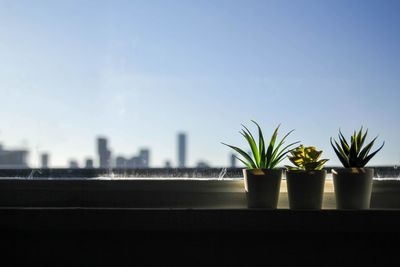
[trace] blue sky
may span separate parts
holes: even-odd
[[[290,139],[323,149],[332,166],[339,163],[330,147],[329,138],[336,135],[340,126],[347,136],[362,125],[369,128],[371,138],[379,134],[379,141],[387,141],[384,149],[371,161],[371,165],[400,163],[399,114],[400,46],[400,1],[321,1],[176,1],[96,1],[92,0],[52,1],[0,0],[0,92],[3,97],[0,106],[0,141],[8,147],[25,147],[31,149],[30,162],[34,166],[38,161],[38,154],[44,151],[50,152],[52,166],[65,166],[70,158],[75,158],[82,162],[87,157],[95,157],[95,137],[108,136],[114,155],[131,156],[144,146],[152,150],[151,160],[152,166],[162,166],[167,159],[176,164],[176,134],[182,130],[188,134],[188,161],[193,167],[200,159],[218,167],[228,164],[229,149],[221,145],[221,141],[240,146],[246,145],[239,133],[241,123],[251,126],[250,119],[258,120],[268,138],[278,123],[282,124],[282,133],[294,129]]]

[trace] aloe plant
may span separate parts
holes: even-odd
[[[305,147],[301,144],[300,146],[290,151],[290,155],[288,155],[288,159],[295,165],[295,167],[286,165],[285,167],[289,170],[320,170],[322,169],[324,164],[328,161],[328,159],[324,159],[320,160],[319,159],[323,151],[318,151],[315,147],[311,146]]]
[[[235,146],[229,145],[225,143],[221,143],[227,146],[239,153],[243,158],[243,159],[236,157],[239,160],[249,169],[272,169],[276,167],[285,157],[290,150],[290,147],[300,142],[295,142],[288,145],[284,146],[285,140],[294,130],[292,130],[285,135],[278,143],[277,138],[280,125],[276,128],[268,144],[266,144],[261,128],[258,123],[253,120],[251,121],[257,126],[258,130],[258,146],[255,139],[250,131],[247,127],[242,124],[243,128],[240,134],[245,138],[249,145],[251,149],[251,153],[247,153],[243,150]]]
[[[333,148],[336,154],[341,162],[345,168],[349,168],[353,167],[360,168],[364,167],[384,146],[385,142],[375,151],[371,154],[370,151],[374,144],[378,136],[377,136],[369,143],[363,148],[368,132],[368,128],[363,134],[363,126],[358,132],[357,134],[355,130],[351,138],[349,143],[343,135],[340,129],[338,135],[340,144],[333,138],[331,137],[330,141]],[[334,142],[333,144],[332,139]]]

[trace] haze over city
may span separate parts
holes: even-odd
[[[0,106],[0,142],[7,149],[26,149],[30,151],[28,162],[31,166],[40,166],[41,154],[50,153],[52,167],[65,167],[72,158],[82,165],[88,157],[97,158],[96,137],[106,136],[114,153],[128,156],[136,155],[144,147],[151,151],[151,167],[163,167],[168,160],[177,167],[177,133],[187,132],[187,166],[195,167],[200,160],[215,166],[228,166],[230,150],[219,142],[223,142],[248,148],[239,132],[241,122],[255,130],[250,119],[260,122],[268,139],[277,125],[281,123],[281,135],[292,129],[296,130],[288,139],[324,149],[324,158],[330,158],[329,165],[340,164],[328,142],[330,137],[336,137],[340,127],[347,136],[362,126],[370,129],[369,139],[379,135],[377,145],[385,140],[386,146],[369,164],[374,165],[391,165],[400,163],[399,115],[400,53],[398,45],[400,38],[399,1],[229,1],[0,1],[0,90],[3,100]]]

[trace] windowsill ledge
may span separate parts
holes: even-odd
[[[84,207],[89,208],[93,207],[116,208],[151,208],[216,209],[247,209],[247,204],[242,179],[226,180],[209,179],[199,180],[166,179],[160,180],[155,179],[109,180],[92,179],[86,180],[72,180],[0,179],[0,207]],[[371,201],[371,209],[400,209],[400,180],[375,180]],[[323,209],[335,209],[335,198],[333,190],[332,180],[327,180],[324,194]],[[278,209],[288,209],[288,199],[285,180],[282,180]]]

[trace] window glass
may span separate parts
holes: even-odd
[[[288,138],[288,142],[300,141],[323,150],[329,166],[341,165],[329,144],[330,137],[336,137],[340,127],[347,137],[362,126],[369,129],[369,139],[379,135],[376,147],[385,141],[385,148],[368,164],[376,166],[398,164],[400,160],[399,117],[400,52],[399,48],[400,32],[399,1],[243,1],[185,1],[171,0],[103,1],[79,0],[61,1],[1,0],[0,5],[0,91],[2,99],[0,106],[0,168],[49,167],[87,168],[98,167],[144,168],[151,167],[241,167],[238,161],[232,160],[232,151],[220,142],[247,148],[246,142],[238,132],[244,124],[257,135],[251,120],[256,120],[263,128],[265,137],[269,139],[274,129],[281,123],[280,137],[292,129],[296,129]]]

